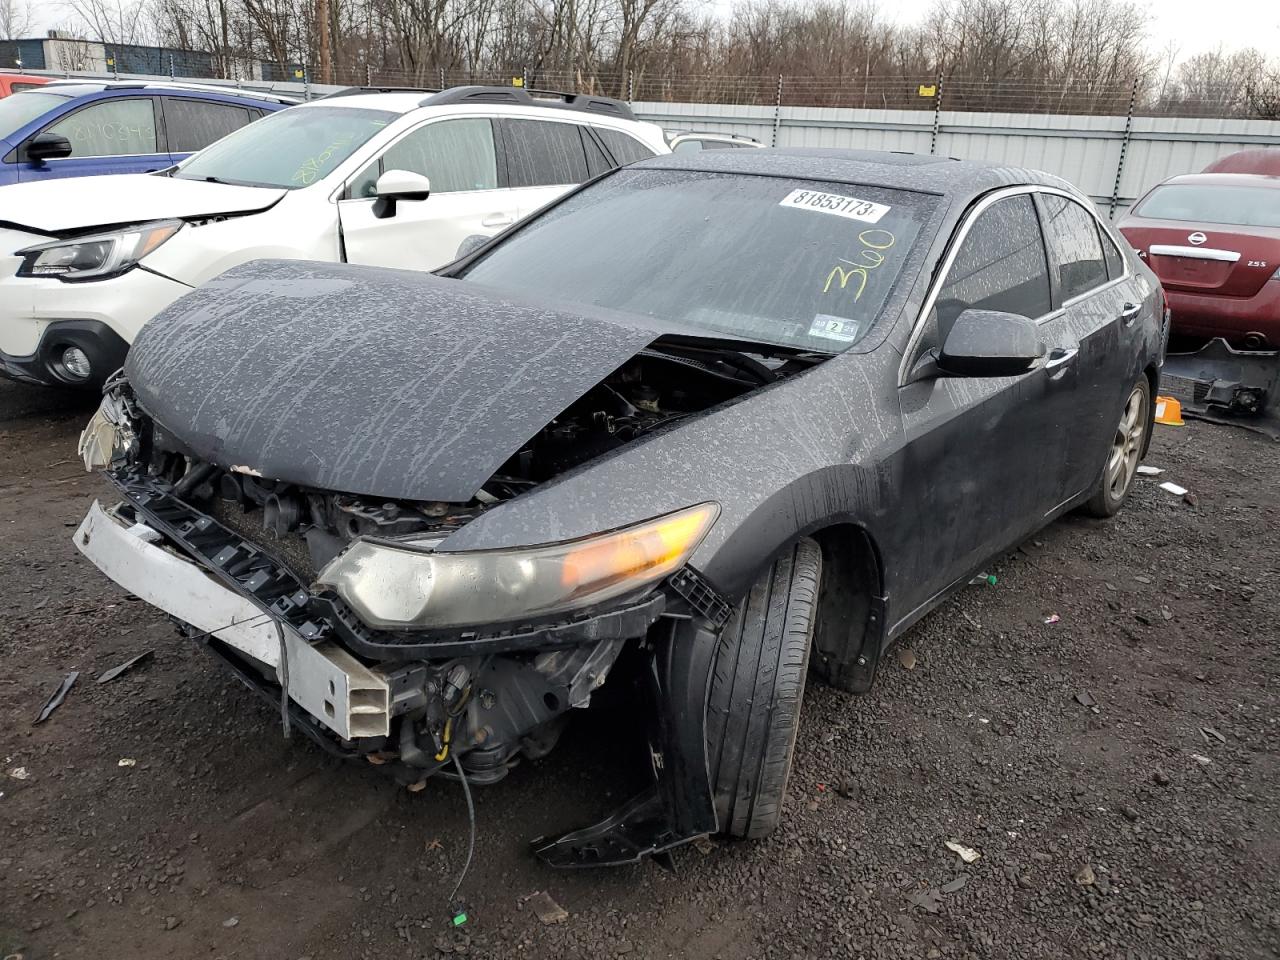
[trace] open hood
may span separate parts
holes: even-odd
[[[157,220],[193,218],[256,212],[269,208],[281,199],[287,191],[280,189],[238,186],[151,175],[113,175],[54,179],[8,186],[0,197],[0,224],[48,235]]]
[[[143,408],[197,457],[229,469],[321,489],[402,500],[467,502],[514,452],[569,405],[666,331],[622,322],[614,315],[587,314],[514,298],[474,284],[412,271],[292,261],[256,261],[235,268],[173,304],[143,328],[128,355],[126,373]]]

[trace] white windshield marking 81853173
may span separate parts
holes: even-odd
[[[834,215],[870,223],[877,223],[891,209],[889,206],[858,198],[806,189],[798,189],[790,192],[779,202],[779,206],[789,207]]]

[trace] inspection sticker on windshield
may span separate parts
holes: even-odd
[[[797,188],[780,201],[779,206],[803,209],[830,214],[870,223],[877,223],[891,209],[889,206],[853,197]]]
[[[818,337],[845,343],[853,343],[858,337],[860,325],[858,321],[824,314],[818,314],[814,317],[808,332],[810,337]]]

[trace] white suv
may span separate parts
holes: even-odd
[[[309,259],[430,270],[452,261],[466,237],[495,234],[591,176],[668,150],[660,127],[637,121],[626,103],[605,98],[475,86],[430,93],[351,90],[280,111],[242,128],[161,174],[70,179],[0,187],[0,374],[31,382],[93,387],[121,365],[128,345],[145,322],[187,290],[244,261],[263,258]]]

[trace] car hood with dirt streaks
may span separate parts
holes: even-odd
[[[235,268],[176,302],[142,329],[127,358],[126,373],[144,409],[197,457],[242,472],[328,490],[405,500],[468,501],[509,456],[580,396],[664,332],[606,314],[588,314],[501,294],[474,284],[411,271],[293,261],[256,261]]]

